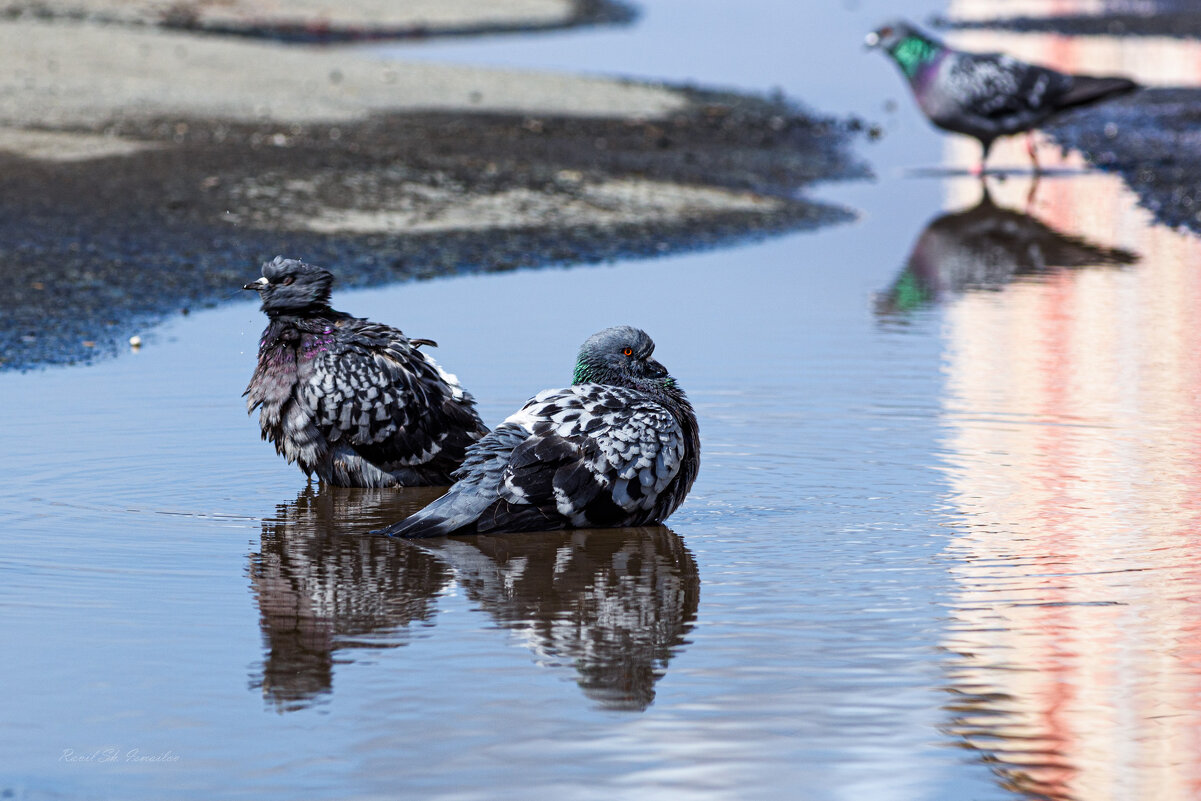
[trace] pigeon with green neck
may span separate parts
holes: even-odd
[[[580,347],[571,387],[543,390],[468,450],[463,466],[453,474],[456,481],[447,494],[412,516],[376,533],[408,538],[578,528],[643,526],[662,522],[682,504],[699,470],[700,446],[696,416],[682,389],[652,354],[656,345],[646,333],[628,325],[598,331]]]
[[[1138,84],[1124,77],[1101,77],[1067,74],[997,53],[975,53],[953,50],[904,21],[894,21],[867,35],[864,43],[870,48],[882,50],[892,58],[908,82],[921,111],[938,128],[976,138],[982,146],[982,157],[973,174],[983,174],[990,148],[997,138],[1026,132],[1028,151],[1036,173],[1040,169],[1031,132],[1065,110],[1096,103],[1138,89]]]

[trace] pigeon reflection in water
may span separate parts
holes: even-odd
[[[430,622],[434,617],[436,595],[452,581],[449,571],[426,551],[358,535],[366,527],[394,519],[397,514],[410,514],[437,497],[442,489],[412,488],[402,490],[362,489],[309,484],[293,503],[280,506],[277,517],[263,521],[260,552],[251,556],[250,576],[259,606],[261,627],[266,651],[259,680],[253,682],[279,710],[301,709],[331,690],[335,651],[353,648],[397,647],[406,643],[407,627],[414,622]]]
[[[422,543],[452,568],[465,594],[504,627],[520,635],[543,666],[575,666],[582,692],[606,709],[643,710],[655,700],[654,686],[696,619],[700,582],[695,561],[681,538],[663,525],[633,528],[585,529],[530,534],[448,538]]]
[[[520,634],[542,667],[573,667],[581,690],[601,707],[642,711],[654,701],[654,687],[694,621],[699,601],[699,579],[695,561],[679,536],[663,526],[620,529],[581,529],[547,533],[425,540],[419,544],[360,533],[421,509],[441,491],[436,489],[378,490],[309,485],[292,504],[282,505],[276,519],[264,521],[260,552],[251,556],[250,577],[259,605],[265,657],[253,683],[280,712],[306,708],[332,691],[334,664],[354,661],[356,650],[400,647],[411,640],[411,624],[433,626],[441,593],[456,581],[469,599],[503,628]]]
[[[904,313],[970,290],[997,290],[1016,280],[1044,276],[1062,269],[1102,266],[1123,266],[1138,262],[1139,255],[1131,251],[1094,244],[1080,237],[1060,233],[1036,217],[994,203],[984,184],[981,201],[972,208],[944,214],[932,220],[921,233],[901,274],[886,292],[876,298],[876,312],[882,316]]]

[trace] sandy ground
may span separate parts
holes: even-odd
[[[849,124],[813,118],[782,102],[606,78],[390,61],[361,48],[319,46],[246,35],[217,35],[202,26],[182,31],[155,3],[54,2],[0,16],[0,255],[8,280],[0,284],[0,369],[85,360],[110,351],[166,313],[225,300],[263,261],[283,252],[332,268],[343,287],[463,272],[595,261],[702,247],[847,219],[848,212],[799,200],[795,190],[816,180],[866,174],[848,153]],[[507,3],[455,1],[406,5],[410,18],[388,18],[388,25],[409,25],[434,12],[461,28],[488,24],[498,9],[551,26],[595,1]],[[229,4],[194,4],[194,10],[261,20],[273,6],[238,0]],[[376,0],[339,5],[339,24],[358,25],[372,15]],[[314,3],[274,8],[312,25],[327,12]]]
[[[387,30],[411,28],[437,29],[452,26],[546,26],[566,23],[576,14],[576,4],[568,0],[506,0],[502,2],[475,0],[358,0],[350,3],[325,0],[128,0],[4,0],[0,5],[0,15],[13,16],[70,17],[148,25],[190,20],[199,25],[323,25],[329,27],[357,27]]]
[[[660,87],[600,78],[532,72],[516,72],[424,63],[405,63],[369,57],[361,49],[301,46],[244,38],[204,36],[166,30],[117,27],[76,22],[11,21],[0,24],[0,124],[13,128],[43,127],[100,130],[123,118],[198,117],[243,122],[260,121],[297,122],[361,120],[376,112],[443,109],[593,116],[659,117],[683,108],[687,101],[677,92]]]

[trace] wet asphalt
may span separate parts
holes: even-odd
[[[800,199],[797,190],[816,181],[868,175],[849,147],[860,123],[815,118],[782,100],[693,92],[691,110],[657,121],[455,113],[398,114],[349,125],[234,125],[206,120],[129,121],[110,131],[126,138],[173,145],[119,157],[60,164],[0,154],[0,240],[9,278],[0,287],[0,370],[82,362],[116,350],[146,326],[190,308],[210,306],[235,297],[264,261],[283,253],[331,268],[342,286],[361,286],[448,275],[566,264],[585,264],[704,248],[846,220],[851,211]],[[399,186],[426,185],[459,196],[486,195],[517,187],[568,196],[598,182],[621,177],[748,191],[777,198],[771,209],[709,211],[673,219],[608,225],[534,226],[420,233],[319,233],[297,229],[287,222],[326,207],[385,208]],[[344,175],[374,175],[371,187],[352,186]],[[289,190],[299,180],[308,191]]]

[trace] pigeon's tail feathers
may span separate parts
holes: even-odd
[[[505,422],[469,448],[462,466],[451,475],[457,481],[446,494],[415,514],[386,528],[373,532],[395,537],[420,538],[475,533],[479,519],[499,499],[502,477],[514,449],[529,436],[529,431],[517,423]]]
[[[401,538],[424,538],[444,536],[457,533],[471,533],[476,521],[490,503],[490,499],[471,492],[460,492],[452,489],[449,493],[418,512],[405,519],[372,533]]]
[[[1122,77],[1108,77],[1074,76],[1072,87],[1059,98],[1057,103],[1060,108],[1069,108],[1091,104],[1103,100],[1132,92],[1140,88],[1139,84],[1129,79]]]

